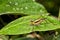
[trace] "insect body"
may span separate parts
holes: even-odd
[[[31,21],[31,25],[38,25],[46,18],[41,18],[43,19],[38,19],[34,21]]]

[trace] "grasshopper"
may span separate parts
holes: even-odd
[[[36,21],[31,20],[31,25],[36,25],[37,26],[38,25],[46,19],[44,18],[39,19],[35,20]]]

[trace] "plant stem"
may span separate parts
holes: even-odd
[[[5,27],[6,23],[2,20],[1,16],[0,19],[1,22]]]
[[[59,11],[58,20],[60,20],[60,8],[59,6]]]

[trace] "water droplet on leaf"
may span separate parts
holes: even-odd
[[[13,10],[16,10],[16,8],[13,8]]]
[[[13,2],[10,1],[9,3],[11,4]]]
[[[32,0],[34,1],[36,0]]]
[[[16,1],[15,5],[17,6],[18,4]]]
[[[20,9],[23,10],[23,8]]]
[[[25,7],[25,9],[28,9],[28,7]]]
[[[19,8],[16,8],[16,10],[19,10]]]
[[[39,11],[42,13],[45,11],[41,10]]]

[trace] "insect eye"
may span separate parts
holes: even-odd
[[[31,22],[34,22],[32,19]]]

